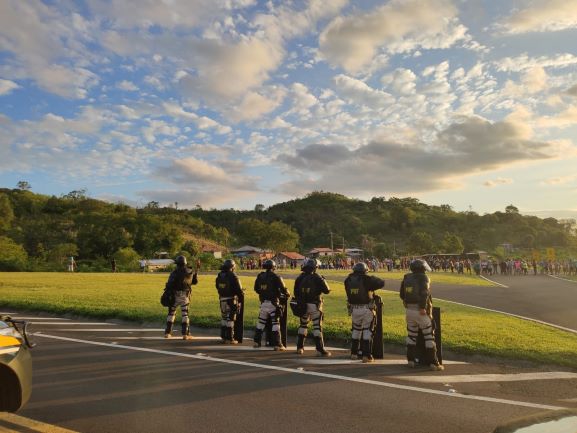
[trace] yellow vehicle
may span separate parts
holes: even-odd
[[[8,316],[0,316],[0,411],[14,412],[20,409],[30,398],[32,385],[32,361],[29,349],[34,346],[29,340],[27,332],[27,322],[13,319]]]

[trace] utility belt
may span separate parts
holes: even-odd
[[[405,306],[406,309],[415,310],[420,310],[420,307],[418,303],[407,303]]]
[[[351,304],[350,307],[352,309],[371,309],[370,304]]]

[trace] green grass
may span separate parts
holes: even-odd
[[[433,285],[437,283],[457,285],[490,286],[495,285],[475,275],[461,274],[446,272],[437,272],[429,274]],[[376,276],[385,280],[387,289],[398,290],[401,281],[406,272],[404,271],[394,271],[390,272],[384,271],[374,273],[370,271],[370,275]],[[349,270],[319,270],[319,274],[324,276],[329,281],[336,280],[334,281],[343,280],[351,271]],[[297,270],[280,270],[278,274],[285,275],[294,275],[300,272]],[[256,270],[251,271],[243,270],[239,273],[255,275],[262,271]]]
[[[88,317],[124,319],[144,323],[156,323],[162,327],[167,311],[158,302],[168,274],[0,273],[0,305],[5,310],[16,309],[78,315]],[[465,355],[479,355],[529,361],[541,364],[556,364],[577,369],[577,339],[574,334],[543,325],[501,314],[444,302],[438,301],[434,304],[442,308],[443,348]],[[200,283],[194,287],[190,314],[194,325],[206,327],[219,327],[220,315],[213,275],[199,275]],[[350,319],[347,315],[343,283],[331,282],[332,293],[325,297],[325,333],[327,337],[345,340],[350,336]],[[396,292],[383,291],[382,295],[384,303],[384,337],[386,343],[403,346],[405,337],[404,310]],[[259,305],[257,297],[252,288],[254,280],[252,276],[242,276],[241,280],[246,290],[245,328],[249,329],[255,324]],[[298,325],[297,319],[290,314],[289,331],[294,334]],[[287,284],[292,292],[293,282],[287,279]],[[433,274],[434,282],[439,274]]]

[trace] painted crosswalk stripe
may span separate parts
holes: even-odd
[[[577,379],[577,373],[563,372],[536,372],[532,373],[498,374],[455,375],[433,376],[397,376],[398,379],[423,383],[462,383],[485,382],[501,382],[524,381],[542,380],[563,379]]]

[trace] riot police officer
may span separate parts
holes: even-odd
[[[223,344],[237,344],[234,333],[235,323],[238,313],[242,307],[242,302],[244,298],[244,293],[239,278],[234,272],[236,264],[233,260],[228,259],[223,262],[215,282],[219,296],[221,315],[221,339]]]
[[[406,309],[406,319],[408,335],[406,340],[407,348],[407,356],[408,366],[412,368],[415,364],[416,345],[419,329],[422,332],[425,343],[426,361],[429,365],[432,371],[440,371],[445,369],[439,362],[437,358],[432,317],[432,297],[430,287],[430,280],[425,271],[431,271],[431,269],[425,260],[417,259],[410,262],[410,267],[411,273],[405,274],[401,284],[400,291],[400,296]]]
[[[165,330],[165,338],[170,338],[172,335],[172,330],[175,320],[177,307],[180,306],[181,310],[181,322],[182,338],[186,340],[192,339],[190,333],[188,312],[190,301],[191,289],[191,285],[195,285],[198,283],[197,272],[193,272],[191,268],[187,267],[187,258],[181,255],[175,258],[176,268],[170,275],[165,287],[165,291],[173,292],[171,298],[173,300],[168,307],[168,312]]]
[[[367,275],[368,269],[367,265],[363,262],[359,262],[354,265],[352,273],[346,278],[344,284],[347,297],[349,313],[352,317],[352,330],[351,359],[357,359],[359,348],[359,344],[362,354],[362,363],[375,362],[372,353],[372,345],[376,321],[376,307],[374,297],[374,291],[383,288],[385,284],[384,280],[376,277]]]
[[[304,312],[300,317],[300,325],[298,330],[297,349],[297,354],[304,354],[304,344],[308,331],[308,325],[311,320],[313,323],[313,334],[315,339],[316,349],[319,356],[331,357],[331,352],[327,351],[324,346],[322,327],[323,312],[322,307],[323,302],[322,295],[330,293],[330,289],[324,278],[316,273],[319,263],[316,259],[308,259],[303,265],[301,274],[295,279],[294,296],[299,304],[303,305]]]
[[[254,338],[254,348],[260,348],[263,331],[269,318],[271,320],[274,343],[274,350],[279,351],[287,350],[281,342],[280,323],[280,317],[283,313],[281,309],[283,303],[286,307],[286,302],[281,302],[290,296],[282,278],[274,272],[276,268],[276,263],[272,260],[267,260],[262,264],[265,271],[258,274],[254,284],[254,290],[259,295],[259,299],[261,303],[258,320],[256,326]]]

